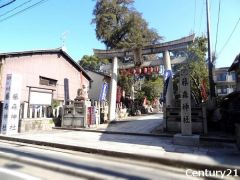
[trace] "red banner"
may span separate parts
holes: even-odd
[[[208,98],[206,90],[206,84],[205,80],[203,80],[201,86],[201,95],[203,100],[206,101]]]
[[[121,87],[118,86],[117,88],[117,92],[116,103],[120,103],[121,99],[122,93]]]
[[[91,123],[91,117],[92,119],[91,115],[92,111],[92,107],[88,107],[87,116],[87,125],[90,125]]]

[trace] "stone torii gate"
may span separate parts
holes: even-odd
[[[141,47],[143,48],[133,49],[125,49],[109,50],[105,50],[93,49],[94,53],[97,57],[102,58],[112,59],[112,72],[110,88],[110,98],[109,119],[110,121],[115,120],[116,103],[117,85],[117,80],[118,58],[130,57],[134,57],[134,65],[139,67],[140,66],[144,65],[144,63],[142,59],[142,55],[147,55],[154,54],[163,53],[163,62],[165,71],[167,70],[171,71],[170,51],[178,56],[183,56],[178,53],[179,52],[184,52],[186,51],[188,46],[193,42],[194,38],[194,34],[183,38],[172,41]],[[168,86],[168,92],[166,96],[166,106],[171,106],[172,101],[173,97],[173,90],[171,78],[170,79]],[[161,60],[154,60],[154,65],[158,65],[162,64]]]

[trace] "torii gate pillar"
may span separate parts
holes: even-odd
[[[111,121],[115,120],[116,116],[116,103],[117,87],[117,76],[118,62],[118,58],[116,57],[114,57],[112,63],[112,72],[110,88],[110,100],[109,117],[109,121]]]
[[[173,105],[173,89],[172,74],[171,74],[169,78],[168,85],[166,91],[167,89],[166,96],[166,107],[170,107],[168,106],[172,107]],[[168,70],[170,70],[172,72],[170,57],[169,51],[167,49],[165,52],[164,50],[163,57],[164,67],[165,71]]]

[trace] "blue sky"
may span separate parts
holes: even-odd
[[[27,1],[26,7],[33,4],[41,0],[16,0],[15,2],[8,6],[0,9],[0,52],[7,52],[27,50],[56,48],[62,45],[61,37],[64,32],[67,33],[65,43],[68,52],[75,60],[79,60],[85,54],[89,55],[93,54],[92,48],[104,49],[104,45],[96,39],[95,30],[95,26],[90,23],[93,17],[92,11],[96,2],[91,0],[48,0],[44,3],[6,20],[4,18],[19,10],[18,9],[4,16],[1,15]],[[164,37],[164,41],[168,41],[180,38],[194,32],[198,35],[206,34],[206,29],[205,0],[135,0],[134,6],[143,16],[149,23],[149,27],[155,28],[160,35]],[[240,22],[238,25],[229,42],[221,53],[219,53],[230,35],[240,16],[240,0],[221,0],[221,6],[219,26],[218,41],[216,51],[219,56],[217,60],[217,67],[230,66],[237,54],[240,54]],[[211,20],[212,50],[215,49],[218,10],[218,4],[219,0],[210,0]],[[0,1],[0,4],[9,0]]]

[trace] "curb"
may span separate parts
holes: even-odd
[[[234,172],[234,170],[240,171],[240,168],[232,166],[229,165],[229,166],[217,164],[205,164],[198,162],[182,161],[178,159],[169,158],[163,157],[155,157],[151,156],[141,155],[130,153],[113,151],[100,149],[91,148],[78,146],[69,145],[56,143],[46,142],[19,138],[4,136],[0,135],[0,139],[10,141],[20,142],[23,143],[32,144],[51,147],[70,150],[75,151],[79,151],[87,153],[97,154],[119,158],[126,158],[134,160],[157,163],[169,166],[181,168],[188,168],[202,170],[208,169],[209,170],[221,170],[223,171],[227,169],[231,169],[232,171],[230,172]]]
[[[166,134],[168,133],[163,134],[159,134],[141,133],[127,132],[117,131],[99,130],[90,129],[78,128],[71,128],[57,127],[53,127],[53,129],[60,130],[66,130],[77,131],[94,132],[98,133],[113,134],[129,135],[138,136],[158,137],[167,137],[171,138],[175,135],[173,134]],[[227,138],[213,137],[200,136],[200,140],[203,141],[215,142],[232,143],[236,143],[236,139],[231,138]]]

